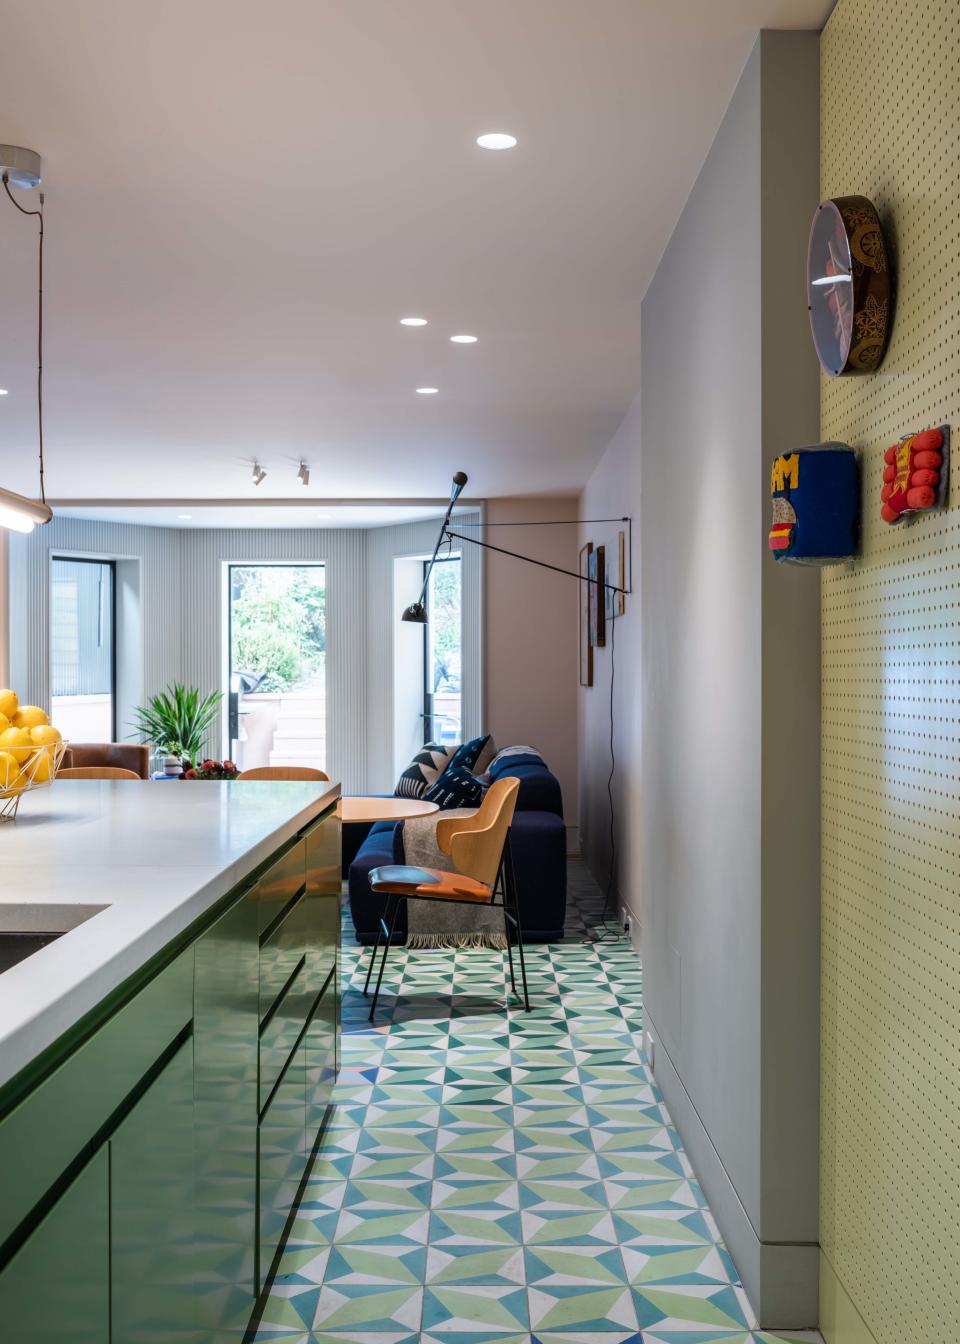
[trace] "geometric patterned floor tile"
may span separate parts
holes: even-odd
[[[586,936],[600,921],[604,899],[581,866],[571,862],[567,940],[525,948],[533,1009],[528,1015],[509,1002],[503,954],[484,949],[392,950],[375,1025],[361,993],[369,952],[356,946],[345,920],[342,1070],[330,1123],[291,1229],[256,1339],[305,1344],[781,1344],[781,1336],[757,1333],[733,1266],[642,1053],[642,971],[631,946],[610,930],[596,943]]]

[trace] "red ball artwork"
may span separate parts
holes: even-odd
[[[886,523],[896,523],[913,513],[927,511],[944,506],[946,501],[949,443],[949,427],[943,426],[906,436],[885,451],[881,516]]]

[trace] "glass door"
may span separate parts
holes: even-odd
[[[425,599],[427,622],[424,628],[424,740],[449,745],[462,741],[461,684],[462,610],[461,601],[461,562],[460,555],[455,554],[435,561]]]
[[[326,750],[326,649],[325,572],[322,563],[229,564],[227,594],[229,634],[228,701],[228,755],[242,769],[271,765],[300,765],[325,770]]]
[[[115,574],[113,561],[55,557],[51,561],[51,718],[67,741],[82,743],[114,742],[117,736],[115,691],[116,669],[115,626]]]

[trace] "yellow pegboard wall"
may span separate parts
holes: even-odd
[[[823,197],[862,192],[877,203],[895,258],[896,304],[890,349],[877,375],[822,381],[822,438],[845,440],[863,452],[864,508],[863,554],[855,564],[823,571],[822,940],[822,1134],[821,1237],[824,1253],[879,1344],[956,1344],[960,1339],[960,34],[959,0],[840,0],[822,38],[821,167]],[[953,425],[954,453],[949,510],[890,528],[879,519],[883,450],[904,433],[940,423]]]

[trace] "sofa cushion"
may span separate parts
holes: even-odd
[[[449,762],[448,769],[463,767],[478,774],[486,770],[496,755],[492,737],[488,734],[466,742],[456,750]]]
[[[456,747],[446,747],[430,741],[415,756],[408,767],[402,772],[395,789],[395,795],[400,797],[421,798],[427,788],[437,780],[449,764]]]
[[[423,800],[436,803],[441,810],[457,808],[477,808],[482,801],[484,793],[484,785],[468,768],[451,765],[423,795]]]

